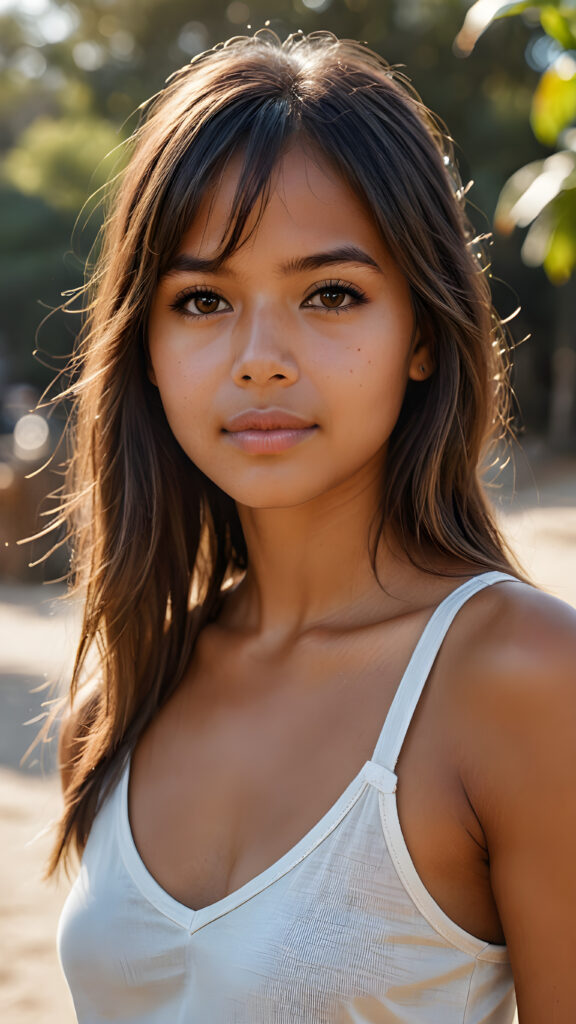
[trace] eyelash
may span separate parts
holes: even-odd
[[[308,308],[320,309],[324,312],[339,314],[345,312],[369,301],[363,291],[353,284],[340,280],[331,279],[318,284],[305,298],[302,304]],[[190,319],[201,320],[214,315],[218,310],[211,313],[191,312],[184,307],[195,297],[213,297],[225,302],[228,301],[211,287],[203,286],[193,286],[178,293],[169,308],[183,317]],[[329,290],[341,292],[355,300],[344,306],[334,307],[312,306],[308,304],[317,295]]]
[[[325,291],[339,291],[350,297],[354,300],[345,306],[335,307],[334,308],[318,306],[309,308],[321,309],[326,312],[337,313],[345,312],[368,302],[366,294],[359,288],[351,283],[340,280],[331,279],[325,281],[314,287],[313,291],[306,296],[304,304],[309,303],[311,299]]]
[[[199,320],[215,314],[212,313],[190,312],[185,308],[188,302],[195,297],[213,297],[222,301],[226,301],[221,295],[212,288],[205,286],[193,286],[182,291],[177,294],[173,302],[169,304],[169,308],[175,312],[186,318]]]

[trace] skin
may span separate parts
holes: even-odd
[[[365,539],[379,496],[387,440],[397,419],[408,378],[423,380],[432,370],[432,358],[425,346],[414,341],[415,328],[408,287],[361,206],[333,174],[297,149],[288,154],[278,172],[277,185],[257,232],[219,274],[174,274],[163,280],[153,303],[149,325],[150,376],[158,386],[173,433],[194,462],[237,501],[253,567],[249,583],[254,622],[264,634],[276,629],[289,635],[307,621],[348,605],[355,586],[373,588],[365,557]],[[240,453],[227,442],[221,428],[233,414],[257,407],[280,407],[318,423],[314,437],[279,457],[255,457]],[[231,168],[214,196],[208,197],[194,225],[182,240],[181,251],[208,257],[218,250],[234,193],[236,174]],[[291,259],[334,250],[346,243],[371,255],[381,270],[355,263],[337,264],[302,273],[282,273],[282,265]],[[180,291],[191,286],[214,288],[232,307],[203,318],[186,319],[169,308]],[[340,280],[362,290],[368,301],[357,307],[345,296],[339,309],[322,308],[320,297],[307,297],[326,280]],[[336,565],[330,554],[334,543],[347,545]]]
[[[161,885],[181,902],[195,909],[217,901],[268,867],[297,842],[331,806],[370,755],[409,657],[434,607],[462,581],[417,571],[401,554],[389,529],[377,555],[382,590],[373,577],[366,538],[385,475],[386,447],[409,379],[420,380],[435,370],[432,352],[414,328],[408,287],[354,194],[317,155],[294,146],[281,161],[262,220],[248,242],[218,272],[178,271],[163,278],[155,295],[149,325],[150,378],[158,388],[173,432],[190,457],[237,503],[249,553],[249,572],[227,598],[219,620],[204,629],[183,682],[140,740],[133,755],[130,786],[130,822],[141,857]],[[576,1016],[576,757],[576,616],[568,606],[522,583],[501,583],[474,595],[458,614],[436,660],[398,761],[398,807],[404,836],[421,879],[440,907],[465,930],[489,942],[509,944],[522,1024],[571,1024]],[[311,437],[280,455],[251,455],[233,446],[222,430],[229,417],[246,409],[272,407],[294,411],[319,425]],[[236,170],[232,165],[181,242],[180,253],[209,258],[218,249],[234,189]],[[281,274],[281,263],[351,244],[369,254],[378,268],[351,263]],[[336,314],[317,293],[328,280],[350,283],[368,299]],[[203,320],[185,317],[173,308],[179,294],[195,285],[202,292],[186,309],[215,308]],[[472,577],[479,570],[468,565],[437,565]]]

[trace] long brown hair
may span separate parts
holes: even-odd
[[[365,46],[324,33],[291,35],[284,43],[269,33],[234,39],[203,54],[174,74],[149,106],[147,117],[133,136],[134,152],[110,203],[101,252],[89,288],[86,322],[71,365],[72,381],[64,396],[74,398],[72,453],[57,527],[65,523],[74,539],[70,577],[84,599],[83,627],[71,682],[71,699],[83,704],[75,734],[75,754],[49,872],[74,849],[83,850],[98,805],[120,771],[137,738],[181,680],[202,626],[217,616],[226,579],[247,567],[247,551],[235,503],[190,462],[170,432],[157,391],[147,377],[146,324],[156,285],[210,186],[233,155],[242,154],[243,164],[229,226],[221,248],[222,260],[242,243],[249,214],[263,210],[272,173],[289,140],[297,136],[316,147],[367,205],[384,241],[408,281],[418,325],[433,346],[435,371],[426,383],[409,383],[399,420],[390,439],[378,528],[391,522],[410,559],[429,572],[421,553],[426,544],[450,561],[520,574],[495,524],[478,475],[490,440],[500,437],[508,424],[508,361],[502,328],[492,309],[490,292],[463,209],[464,197],[444,132],[401,75]],[[97,683],[83,703],[79,698],[80,682],[91,651],[97,654]]]

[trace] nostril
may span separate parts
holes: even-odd
[[[275,380],[273,379],[283,380],[287,380],[288,378],[286,374],[280,373],[277,373],[270,375],[269,380]],[[243,381],[251,381],[257,378],[253,375],[247,374],[243,374],[240,379]]]

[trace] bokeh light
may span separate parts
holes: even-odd
[[[226,10],[226,18],[233,24],[242,24],[247,22],[250,17],[250,11],[248,5],[240,0],[233,0],[228,6]]]
[[[14,444],[15,454],[22,459],[35,459],[40,457],[46,448],[49,436],[49,425],[43,417],[34,413],[21,416],[14,428]]]

